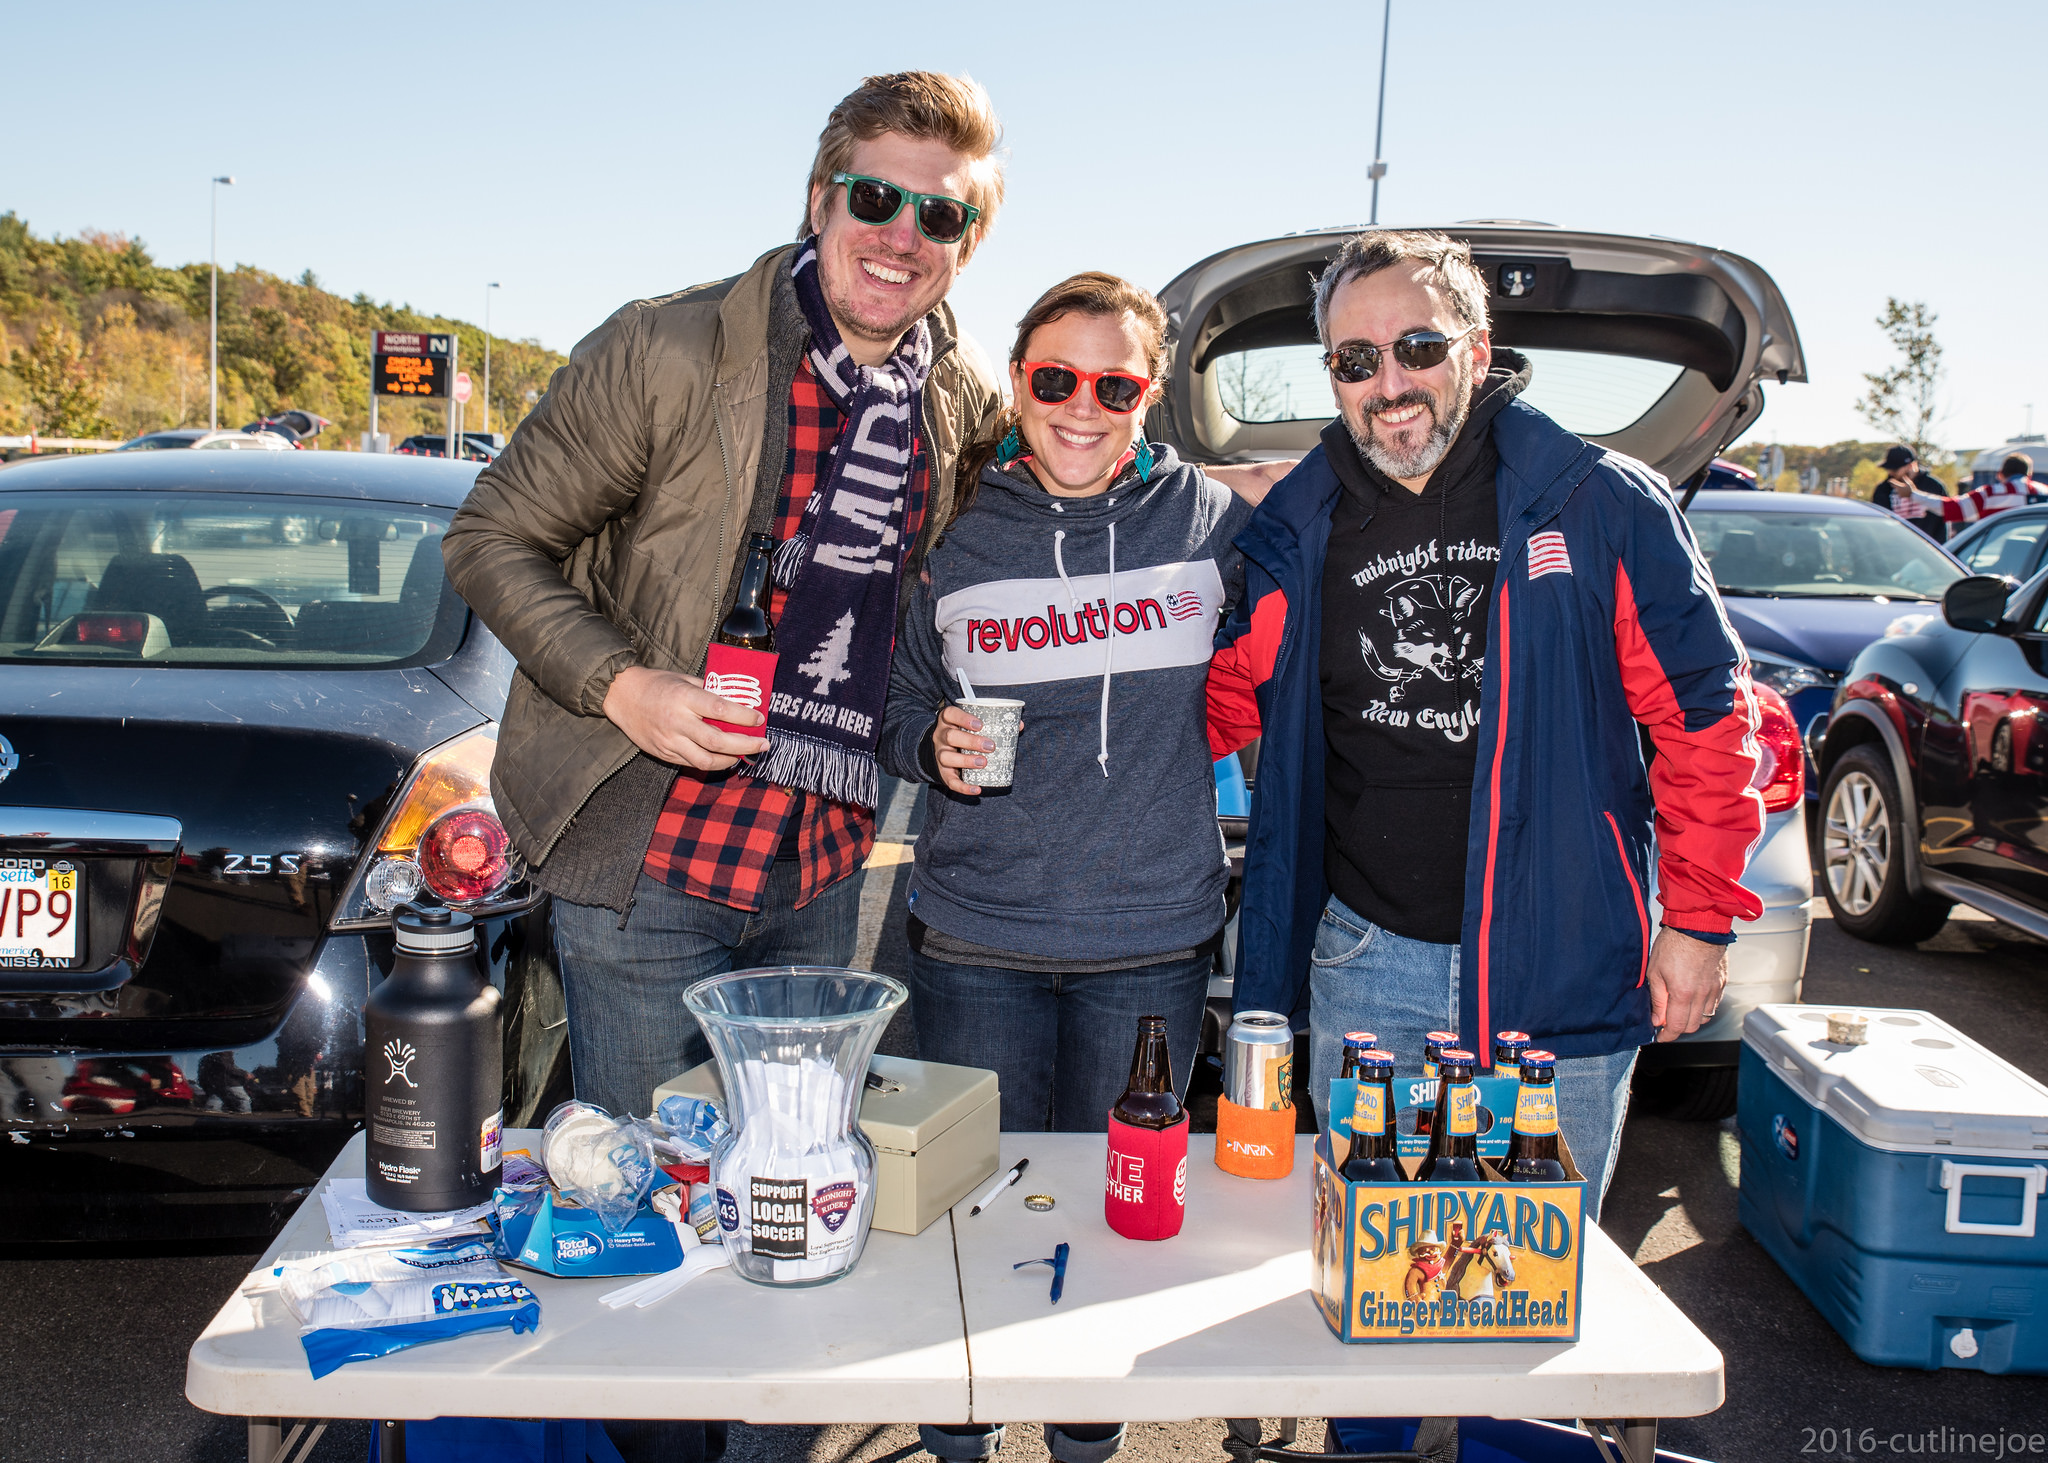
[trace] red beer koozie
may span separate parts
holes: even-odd
[[[713,694],[765,713],[769,694],[772,690],[778,658],[777,653],[755,650],[714,642],[708,648],[703,687]],[[709,725],[744,736],[763,736],[764,725],[744,726],[707,718]]]
[[[1109,1116],[1108,1129],[1105,1217],[1112,1230],[1127,1238],[1158,1241],[1179,1234],[1185,1215],[1188,1121],[1185,1115],[1165,1129],[1130,1126]]]

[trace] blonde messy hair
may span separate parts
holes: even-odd
[[[850,170],[856,146],[887,133],[940,142],[972,163],[966,201],[981,211],[961,244],[961,263],[965,262],[990,230],[1005,193],[1000,159],[1001,127],[986,89],[969,77],[914,71],[869,77],[833,109],[821,134],[806,190],[804,219],[798,237],[812,233],[811,200],[835,173]]]

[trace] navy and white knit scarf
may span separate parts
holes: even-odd
[[[854,363],[824,302],[815,237],[800,244],[791,270],[795,293],[810,330],[809,364],[846,421],[792,537],[777,550],[773,574],[789,593],[775,632],[779,658],[766,728],[769,749],[751,768],[757,778],[871,809],[878,802],[879,780],[874,754],[888,688],[900,575],[910,545],[905,534],[921,394],[933,360],[929,326],[920,319],[879,368]]]

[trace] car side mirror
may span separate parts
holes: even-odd
[[[1942,601],[1943,616],[1947,624],[1961,630],[1977,633],[2003,633],[2006,627],[2002,616],[2012,587],[2006,579],[1991,575],[1973,575],[1954,581],[1945,592]]]

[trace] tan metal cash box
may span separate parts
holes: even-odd
[[[996,1173],[999,1152],[1000,1100],[994,1071],[876,1055],[869,1068],[889,1085],[863,1091],[858,1111],[859,1126],[877,1150],[875,1228],[914,1236]],[[654,1107],[671,1094],[725,1096],[716,1061],[688,1070],[654,1090]]]

